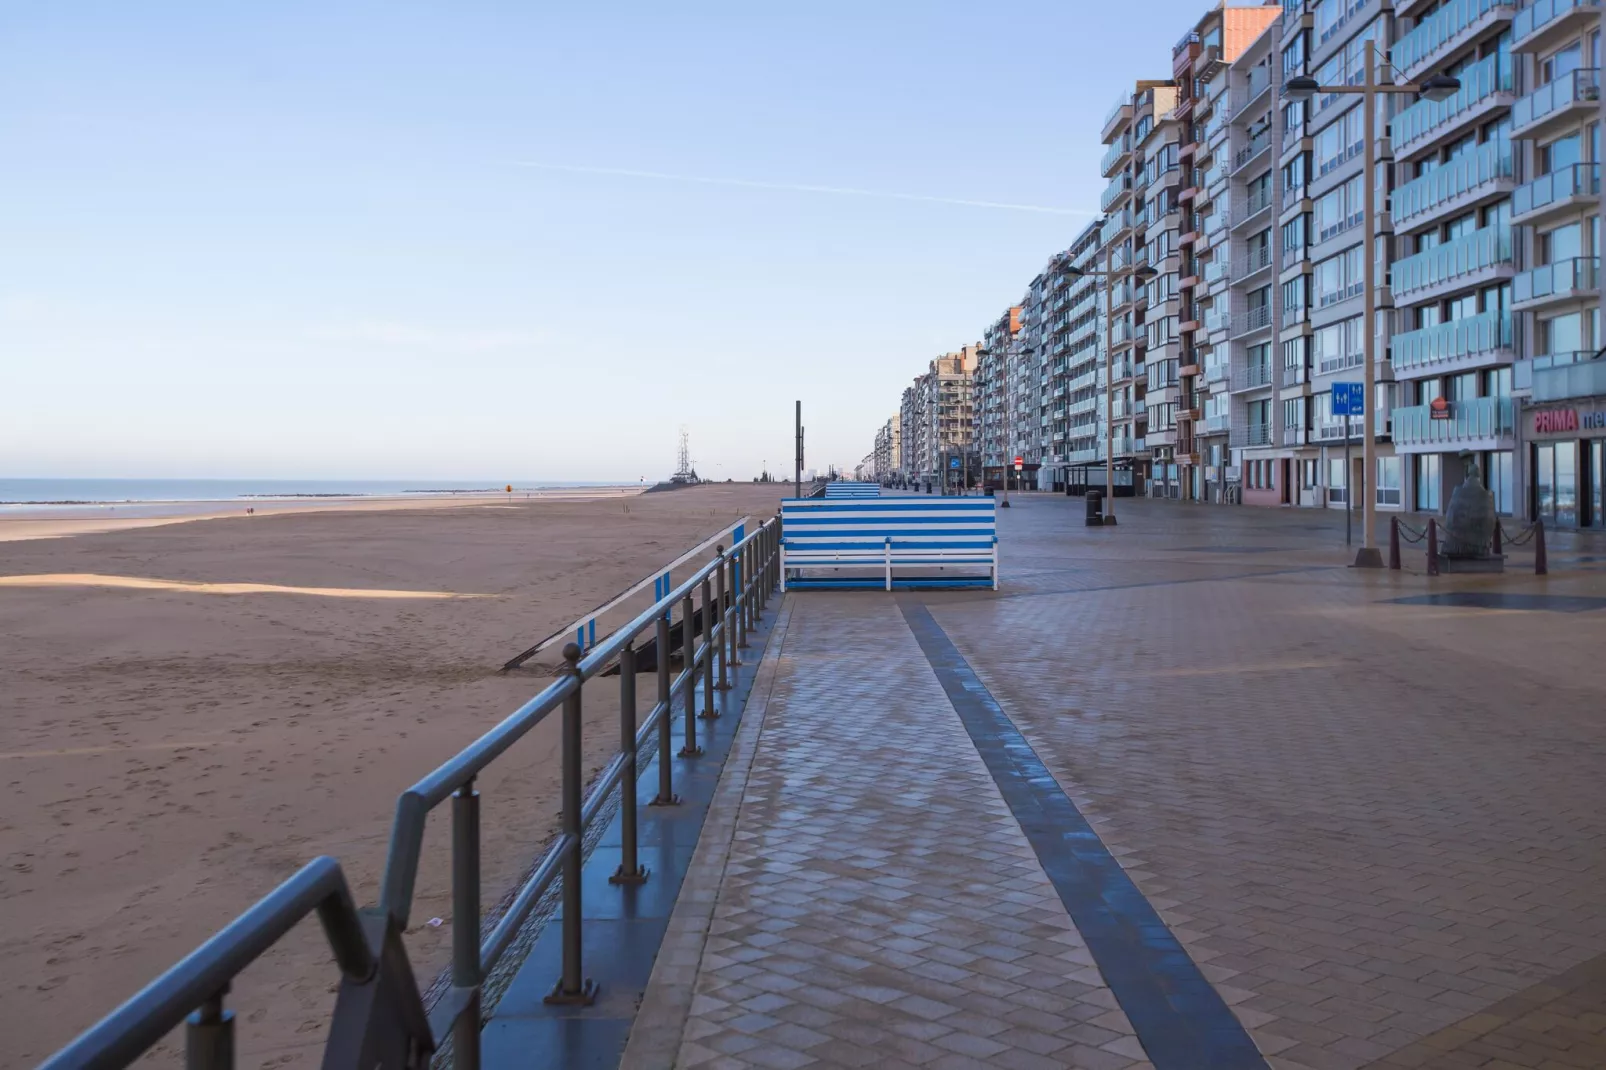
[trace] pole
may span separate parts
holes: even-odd
[[[796,401],[795,433],[795,497],[801,497],[801,472],[803,457],[803,433],[801,421],[801,399]]]
[[[1377,60],[1374,40],[1368,38],[1364,45],[1365,73],[1363,98],[1364,176],[1363,214],[1364,224],[1363,244],[1364,326],[1363,411],[1362,536],[1362,546],[1355,558],[1355,567],[1381,568],[1383,564],[1375,533],[1375,495],[1370,486],[1376,474],[1376,423],[1373,411],[1376,405],[1376,143]],[[1349,462],[1346,458],[1346,478],[1349,479]],[[1348,495],[1347,507],[1351,507],[1353,498]]]
[[[1346,503],[1346,547],[1352,546],[1353,500],[1351,472],[1351,416],[1346,412],[1345,419],[1344,456]]]
[[[1113,276],[1110,270],[1110,261],[1107,257],[1105,281],[1106,311],[1106,373],[1107,377],[1106,420],[1106,475],[1104,511],[1104,525],[1115,525],[1113,479],[1113,403],[1114,387],[1113,364]]]

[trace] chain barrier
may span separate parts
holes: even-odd
[[[1533,541],[1537,534],[1540,524],[1536,522],[1526,526],[1519,534],[1513,535],[1506,531],[1503,525],[1499,525],[1505,546],[1521,546]]]
[[[1406,541],[1410,543],[1417,543],[1423,541],[1427,534],[1426,529],[1414,529],[1402,520],[1396,519],[1396,523]]]

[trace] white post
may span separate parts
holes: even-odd
[[[892,565],[890,537],[885,539],[884,548],[885,580],[885,588],[889,593],[892,589]]]
[[[1363,265],[1364,304],[1363,375],[1364,404],[1363,423],[1362,526],[1362,544],[1354,563],[1356,567],[1383,567],[1381,553],[1376,544],[1375,527],[1376,429],[1376,292],[1376,113],[1376,77],[1377,61],[1374,41],[1369,38],[1365,43],[1365,73],[1363,99],[1364,175],[1363,216],[1364,220]],[[1353,507],[1353,502],[1346,502],[1347,509]]]

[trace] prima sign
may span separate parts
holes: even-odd
[[[1606,430],[1606,410],[1593,410],[1581,412],[1575,409],[1556,409],[1535,411],[1533,430],[1535,434],[1564,434],[1582,431]]]

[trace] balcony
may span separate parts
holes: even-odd
[[[1261,361],[1240,367],[1233,379],[1233,392],[1253,390],[1269,386],[1273,383],[1272,367],[1269,362]]]
[[[1233,319],[1234,335],[1243,335],[1256,331],[1270,328],[1272,321],[1272,306],[1268,304],[1252,308]]]
[[[1201,421],[1199,434],[1216,434],[1229,432],[1231,419],[1230,414],[1223,413],[1221,414],[1208,415]]]
[[[1513,137],[1542,140],[1570,125],[1598,116],[1600,93],[1598,68],[1580,68],[1568,72],[1516,101],[1512,109],[1511,132]]]
[[[1204,368],[1203,375],[1204,382],[1208,384],[1227,381],[1230,377],[1230,365],[1224,360],[1217,363],[1207,363]]]
[[[1132,100],[1129,94],[1122,94],[1106,114],[1101,130],[1101,141],[1108,142],[1115,132],[1125,123],[1129,122],[1133,116]]]
[[[1426,300],[1428,291],[1452,282],[1467,286],[1477,281],[1476,276],[1489,273],[1504,274],[1493,270],[1512,263],[1512,245],[1510,228],[1495,224],[1428,250],[1395,261],[1391,266],[1391,291],[1397,300],[1408,294],[1411,301]]]
[[[1518,12],[1513,23],[1511,51],[1543,54],[1584,30],[1595,26],[1600,12],[1600,0],[1536,0],[1530,6]]]
[[[1213,236],[1223,231],[1228,221],[1229,213],[1224,210],[1218,210],[1205,218],[1203,222],[1203,233],[1207,236]]]
[[[1233,173],[1241,170],[1269,149],[1271,141],[1269,129],[1260,132],[1251,137],[1248,143],[1234,154],[1232,168]]]
[[[1207,283],[1213,283],[1228,277],[1230,268],[1225,260],[1212,260],[1205,267],[1203,276]]]
[[[1547,368],[1535,368],[1532,380],[1532,397],[1535,402],[1556,401],[1599,396],[1606,393],[1606,360],[1588,359],[1590,354],[1581,354],[1585,359],[1568,364],[1560,364]]]
[[[1233,272],[1234,279],[1241,282],[1272,265],[1272,247],[1268,244],[1252,250],[1247,256],[1236,263]]]
[[[1100,172],[1102,176],[1108,177],[1129,157],[1131,150],[1129,139],[1123,134],[1118,141],[1112,144],[1101,159]]]
[[[1231,213],[1230,225],[1235,229],[1249,222],[1263,212],[1267,211],[1272,206],[1272,193],[1269,185],[1264,188],[1251,193],[1247,199],[1234,207]]]
[[[1599,163],[1580,163],[1564,167],[1516,188],[1512,196],[1512,223],[1532,225],[1578,209],[1595,206],[1600,192]]]
[[[1395,333],[1390,342],[1392,364],[1397,374],[1428,370],[1447,372],[1456,371],[1460,365],[1476,366],[1510,359],[1512,355],[1512,319],[1508,312],[1495,310],[1407,332]]]
[[[1508,193],[1514,186],[1513,159],[1509,143],[1503,140],[1487,142],[1426,174],[1401,184],[1391,193],[1391,217],[1395,225],[1418,225],[1417,221],[1431,214],[1464,208],[1486,197]]]
[[[1597,280],[1599,257],[1581,257],[1566,259],[1519,273],[1512,280],[1512,308],[1519,311],[1539,308],[1549,304],[1583,298],[1595,298],[1598,294]]]
[[[1116,176],[1107,187],[1101,196],[1101,210],[1108,212],[1115,204],[1130,195],[1132,188],[1132,182],[1129,174],[1123,173]]]
[[[1450,449],[1475,448],[1499,449],[1511,447],[1515,433],[1516,413],[1514,401],[1509,397],[1487,397],[1450,402],[1448,418],[1433,418],[1431,405],[1394,408],[1392,415],[1392,436],[1396,448],[1412,452],[1437,452]]]
[[[1302,446],[1310,444],[1310,433],[1308,429],[1303,427],[1293,427],[1285,426],[1282,431],[1281,440],[1283,446]]]
[[[1204,324],[1207,331],[1213,333],[1227,330],[1231,323],[1230,313],[1224,308],[1219,309],[1213,308],[1205,312],[1204,319]]]
[[[1513,84],[1512,63],[1495,53],[1459,72],[1461,89],[1444,101],[1421,100],[1400,112],[1389,122],[1392,146],[1397,156],[1409,155],[1429,138],[1442,136],[1454,127],[1479,119],[1496,107],[1512,103]]]
[[[1511,19],[1516,14],[1517,4],[1512,0],[1449,0],[1445,4],[1396,41],[1390,52],[1390,62],[1408,77],[1414,77],[1446,52],[1479,36],[1493,24]]]
[[[1254,423],[1242,428],[1234,433],[1232,443],[1233,447],[1262,447],[1271,445],[1271,430],[1268,423]]]

